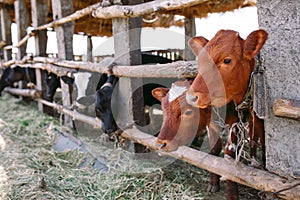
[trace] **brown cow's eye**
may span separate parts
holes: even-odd
[[[223,63],[225,64],[229,64],[231,61],[231,59],[224,59]]]
[[[187,115],[188,116],[192,114],[192,110],[187,110],[186,112],[185,110],[185,115]]]

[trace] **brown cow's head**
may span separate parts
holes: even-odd
[[[173,83],[171,89],[158,87],[152,91],[152,95],[160,101],[162,106],[163,114],[163,122],[162,127],[156,141],[160,146],[162,150],[167,151],[175,151],[179,146],[184,145],[188,145],[192,142],[196,135],[205,130],[206,126],[206,119],[210,119],[208,118],[201,113],[199,113],[199,109],[188,104],[187,104],[185,95],[187,90],[190,86],[190,81],[178,81]],[[201,116],[201,122],[200,119],[200,114]]]
[[[242,39],[237,32],[230,30],[221,30],[209,41],[203,37],[195,37],[189,40],[189,44],[194,53],[198,58],[199,65],[198,68],[198,73],[193,83],[186,96],[189,104],[201,108],[205,108],[211,105],[218,107],[220,107],[232,101],[238,104],[241,102],[246,92],[251,72],[253,71],[255,62],[254,58],[259,52],[266,40],[268,34],[263,30],[254,31],[247,36],[246,40]]]

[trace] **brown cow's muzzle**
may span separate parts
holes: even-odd
[[[159,149],[160,150],[168,152],[172,151],[176,151],[177,150],[179,146],[175,143],[170,141],[171,140],[164,140],[157,138],[156,141],[157,145]]]
[[[186,99],[187,103],[195,107],[197,107],[203,109],[208,107],[209,105],[210,107],[211,101],[210,94],[208,93],[204,93],[194,92],[191,88],[186,94]]]

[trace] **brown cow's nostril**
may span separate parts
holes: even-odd
[[[196,102],[198,100],[198,96],[195,96],[191,98],[191,100],[192,102]]]
[[[192,105],[196,104],[198,100],[198,96],[189,94],[187,94],[186,97],[186,99],[189,105],[190,104]]]
[[[160,144],[159,148],[161,149],[165,148],[167,144],[165,143],[161,144]]]
[[[167,145],[168,142],[165,140],[158,139],[156,140],[157,146],[159,149],[164,149]]]

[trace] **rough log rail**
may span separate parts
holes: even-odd
[[[168,11],[172,10],[181,9],[210,1],[208,0],[161,0],[159,1],[153,1],[141,4],[129,6],[120,6],[116,5],[107,7],[98,7],[93,13],[93,17],[104,19],[117,18],[121,18],[136,17],[144,15],[154,13],[152,12]]]
[[[184,146],[180,147],[177,151],[167,153],[158,151],[158,148],[155,142],[156,137],[142,132],[133,127],[122,131],[121,136],[142,144],[153,150],[157,151],[160,155],[169,156],[179,159],[204,169],[220,175],[223,180],[229,179],[236,182],[256,189],[274,194],[281,198],[291,200],[300,199],[300,180],[290,180],[268,172],[247,166],[241,163],[235,164],[233,160],[217,157],[194,149]],[[101,128],[101,126],[98,119],[78,113],[58,104],[49,102],[41,99],[36,99],[37,101],[49,106],[61,112],[70,116],[75,120],[79,120],[94,126],[96,128]],[[7,89],[12,95],[15,90]]]
[[[18,42],[18,44],[14,45],[15,46],[9,45],[4,47],[5,51],[6,50],[14,48],[17,48],[23,45],[31,37],[35,35],[36,31],[48,29],[46,28],[53,28],[53,27],[61,25],[68,22],[74,21],[87,15],[89,15],[96,9],[101,6],[101,3],[97,3],[83,9],[77,11],[68,16],[58,19],[46,24],[40,26],[34,29]]]
[[[280,98],[282,99],[279,99],[275,100],[273,108],[274,114],[276,116],[280,117],[284,117],[297,120],[300,121],[300,100],[284,99]]]
[[[41,97],[40,92],[36,91],[38,90],[30,89],[26,89],[12,88],[8,87],[10,88],[5,88],[4,91],[14,95],[22,96],[26,97],[39,98]]]
[[[114,58],[106,58],[99,63],[86,62],[72,61],[63,60],[55,58],[38,57],[34,57],[26,64],[20,64],[21,67],[29,67],[43,69],[56,73],[63,75],[66,75],[67,72],[75,73],[75,71],[71,71],[71,69],[76,70],[83,70],[92,72],[103,73],[111,73],[117,76],[124,77],[152,78],[191,78],[196,76],[197,72],[198,65],[197,61],[179,61],[171,63],[163,64],[136,65],[134,66],[124,66],[114,65]],[[63,67],[65,69],[60,69],[59,67]],[[16,65],[19,63],[15,63]],[[69,68],[70,70],[66,69]]]
[[[203,3],[210,0],[180,0],[182,1],[174,0],[162,0],[158,1],[154,1],[146,3],[136,5],[132,6],[111,6],[103,8],[99,2],[83,9],[77,11],[68,16],[58,19],[46,24],[40,26],[34,29],[23,38],[14,46],[11,45],[4,47],[6,50],[22,46],[30,37],[35,35],[36,31],[43,30],[64,24],[64,23],[71,22],[90,14],[97,18],[108,19],[118,17],[135,17],[160,11],[167,11],[171,10],[180,9]]]
[[[73,74],[77,72],[77,70],[75,69],[61,67],[48,63],[35,63],[31,64],[16,64],[21,67],[26,67],[38,69],[45,70],[49,72],[51,72],[55,74],[60,77],[61,76],[68,76]]]

